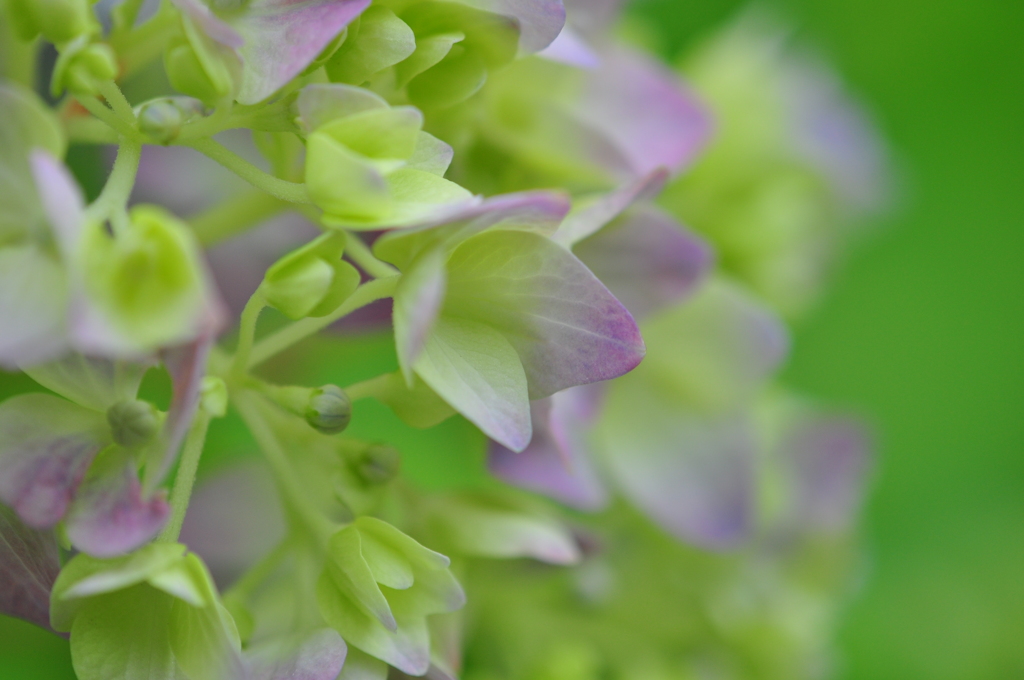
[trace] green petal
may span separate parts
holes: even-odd
[[[417,48],[415,36],[412,30],[388,8],[374,5],[367,9],[359,18],[358,29],[354,36],[351,35],[325,66],[328,75],[332,81],[356,84],[366,82],[372,75],[409,57]]]

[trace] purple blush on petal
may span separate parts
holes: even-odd
[[[562,0],[455,0],[459,2],[483,10],[511,17],[518,23],[521,33],[519,55],[531,54],[539,51],[550,45],[562,31],[566,20],[566,11]]]
[[[244,61],[243,83],[237,100],[243,104],[254,104],[268,97],[303,71],[340,32],[369,6],[371,0],[252,0],[235,26],[246,41],[239,51]]]
[[[320,629],[299,640],[290,639],[281,641],[275,640],[255,645],[243,654],[248,680],[335,680],[343,667],[347,654],[347,646],[338,633],[331,629]]]
[[[585,90],[574,109],[576,118],[606,134],[626,155],[636,176],[645,175],[662,166],[676,173],[692,161],[708,140],[711,130],[711,119],[704,107],[674,74],[648,57],[620,48],[603,54],[601,67],[589,73]]]
[[[22,619],[49,630],[50,592],[60,570],[59,551],[53,533],[33,530],[23,525],[13,513],[0,505],[0,582],[3,586],[0,590],[0,613]]]
[[[576,245],[574,252],[626,307],[639,320],[669,306],[683,302],[704,280],[710,272],[714,257],[711,247],[664,212],[652,206],[644,206],[632,210],[616,223]]]
[[[131,551],[155,537],[168,519],[170,509],[162,492],[143,499],[140,483],[133,462],[127,461],[122,465],[106,466],[105,470],[85,480],[80,486],[66,518],[67,534],[73,545],[92,556],[103,558],[117,556]]]
[[[162,433],[165,452],[159,472],[153,479],[154,484],[159,483],[177,458],[178,452],[198,409],[203,379],[205,375],[207,359],[213,344],[213,337],[204,337],[190,344],[168,349],[163,352],[163,361],[172,379],[173,390],[171,404]]]
[[[245,41],[241,35],[228,24],[216,16],[202,0],[171,0],[173,4],[193,22],[201,30],[210,38],[228,47],[236,49],[242,47]]]
[[[595,69],[601,64],[601,59],[587,44],[579,35],[567,25],[554,41],[547,47],[537,54],[543,58],[581,68],[588,69]]]
[[[586,438],[603,391],[602,385],[591,385],[570,389],[531,403],[531,413],[534,427],[533,436],[528,447],[519,454],[495,442],[490,442],[488,466],[492,474],[508,483],[547,495],[570,506],[583,510],[597,511],[607,504],[607,494],[593,466]]]

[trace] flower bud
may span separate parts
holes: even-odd
[[[358,454],[352,464],[353,471],[366,483],[370,485],[382,485],[391,481],[399,473],[401,459],[400,453],[395,447],[380,443],[375,443],[367,446]]]
[[[107,412],[107,420],[112,432],[115,442],[127,448],[138,448],[152,441],[160,427],[161,421],[160,414],[152,404],[139,400],[125,400],[112,405]]]
[[[9,15],[17,33],[22,39],[31,40],[41,33],[46,40],[59,45],[68,42],[79,36],[97,31],[99,26],[88,0],[8,0]]]
[[[307,422],[315,429],[324,434],[336,434],[345,430],[351,420],[352,411],[350,398],[342,389],[334,385],[326,385],[312,391],[304,415]]]
[[[309,316],[323,316],[333,311],[358,287],[360,279],[358,272],[350,265],[341,261],[345,238],[337,234],[327,234],[286,255],[269,268],[260,289],[267,303],[293,319],[300,319]]]
[[[230,84],[218,83],[208,73],[192,45],[186,41],[178,39],[169,44],[164,56],[165,70],[172,86],[180,92],[206,102],[216,101],[228,91]]]
[[[51,91],[56,97],[64,89],[76,94],[98,95],[100,83],[113,80],[118,74],[118,65],[116,55],[111,47],[104,43],[88,43],[85,38],[81,38],[62,52],[55,65],[51,85]]]
[[[228,391],[225,383],[221,378],[214,376],[207,376],[203,378],[200,394],[200,405],[203,410],[212,417],[217,418],[224,417],[227,411],[228,397]]]
[[[165,145],[175,140],[179,134],[183,124],[203,114],[203,104],[199,100],[189,97],[166,97],[147,102],[138,107],[137,113],[139,129],[154,141]]]

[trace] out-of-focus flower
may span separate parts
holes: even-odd
[[[0,541],[5,546],[0,552],[0,576],[5,587],[0,594],[0,613],[25,620],[44,628],[49,628],[49,605],[50,591],[60,570],[59,549],[53,532],[32,529],[24,525],[12,511],[0,506]]]
[[[723,268],[741,279],[787,316],[800,313],[816,298],[850,220],[878,208],[884,199],[885,163],[881,145],[865,116],[843,91],[836,76],[817,61],[790,48],[787,32],[758,14],[746,14],[737,23],[690,55],[682,65],[687,78],[717,117],[716,134],[699,164],[667,189],[660,203],[709,238],[719,250]]]

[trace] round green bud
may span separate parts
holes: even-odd
[[[168,144],[175,140],[179,134],[183,125],[193,119],[203,115],[204,111],[204,106],[200,100],[189,97],[165,97],[146,102],[138,107],[136,112],[140,131],[156,142],[162,144]]]
[[[138,448],[147,444],[156,436],[161,424],[161,418],[159,413],[153,405],[147,402],[139,400],[127,400],[116,403],[107,410],[107,420],[116,443],[127,448]]]
[[[334,385],[326,385],[312,391],[304,414],[307,422],[315,429],[324,434],[336,434],[345,430],[350,422],[352,414],[351,402],[347,394],[340,388]]]
[[[396,477],[400,469],[401,457],[400,453],[395,447],[380,443],[375,443],[368,446],[361,452],[352,463],[353,471],[366,483],[372,485],[384,485]]]
[[[64,88],[75,94],[92,95],[99,94],[99,83],[113,80],[118,74],[118,65],[116,55],[111,47],[104,43],[92,43],[81,49],[68,59],[63,69],[55,67],[53,89],[58,92]]]

